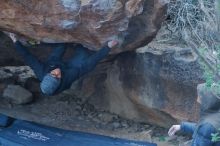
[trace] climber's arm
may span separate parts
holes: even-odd
[[[113,41],[109,41],[107,45],[102,48],[97,52],[89,57],[82,65],[81,69],[80,70],[80,76],[83,75],[88,72],[95,68],[95,67],[98,63],[100,61],[106,57],[112,48],[116,47],[118,45],[118,41],[114,40]]]
[[[39,80],[42,80],[44,75],[43,74],[43,65],[44,67],[43,63],[38,60],[36,56],[32,55],[27,49],[26,47],[22,45],[19,41],[16,41],[15,44],[16,51],[20,54],[18,55],[21,55],[27,65],[31,67],[31,69],[32,69]]]

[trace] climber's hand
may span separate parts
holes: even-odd
[[[107,44],[109,48],[114,48],[120,43],[116,40],[111,40],[110,42],[109,40]]]
[[[174,125],[169,129],[168,134],[170,136],[174,136],[177,131],[181,130],[181,126],[179,125]]]
[[[9,36],[15,44],[16,40],[17,41],[16,35],[13,33],[9,33]]]

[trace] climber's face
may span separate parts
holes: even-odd
[[[54,78],[59,78],[60,80],[61,76],[61,72],[60,68],[57,68],[55,69],[50,72],[51,76],[56,77]]]

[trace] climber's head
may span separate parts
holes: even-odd
[[[201,84],[200,83],[197,87],[197,91],[198,95],[197,101],[201,104],[201,110],[207,112],[214,111],[212,112],[217,111],[220,109],[220,102],[219,95],[214,92],[213,91],[211,87],[207,87],[205,83]]]
[[[61,81],[61,70],[58,68],[56,68],[46,75],[44,77],[40,85],[41,90],[44,94],[49,95],[53,95],[59,86]]]

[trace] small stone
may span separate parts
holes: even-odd
[[[92,119],[94,117],[92,116],[94,115],[90,114],[89,113],[88,118]]]
[[[122,122],[122,127],[124,128],[128,128],[130,126],[126,123],[128,122]]]
[[[114,115],[107,113],[100,113],[98,116],[101,121],[107,123],[112,122],[110,121],[114,121],[113,120]]]
[[[120,126],[121,126],[119,122],[115,122],[112,124],[114,129],[120,128]]]
[[[145,129],[148,129],[150,126],[151,125],[145,124],[143,125]]]
[[[96,128],[100,128],[101,126],[98,124],[95,125]]]
[[[92,120],[97,123],[98,123],[102,122],[97,118],[93,118]]]
[[[102,113],[99,113],[98,116],[100,119],[102,117]]]
[[[3,92],[3,97],[10,100],[12,103],[17,104],[25,104],[31,102],[33,99],[32,93],[22,87],[18,85],[8,85],[6,89]]]
[[[81,110],[81,106],[77,105],[76,107],[75,105],[75,110]]]
[[[83,117],[81,116],[76,117],[80,120],[83,120]]]
[[[147,130],[149,131],[138,132],[133,135],[135,138],[136,139],[143,141],[145,140],[150,141],[152,141],[152,137],[151,134],[152,136],[152,131],[151,130]]]

